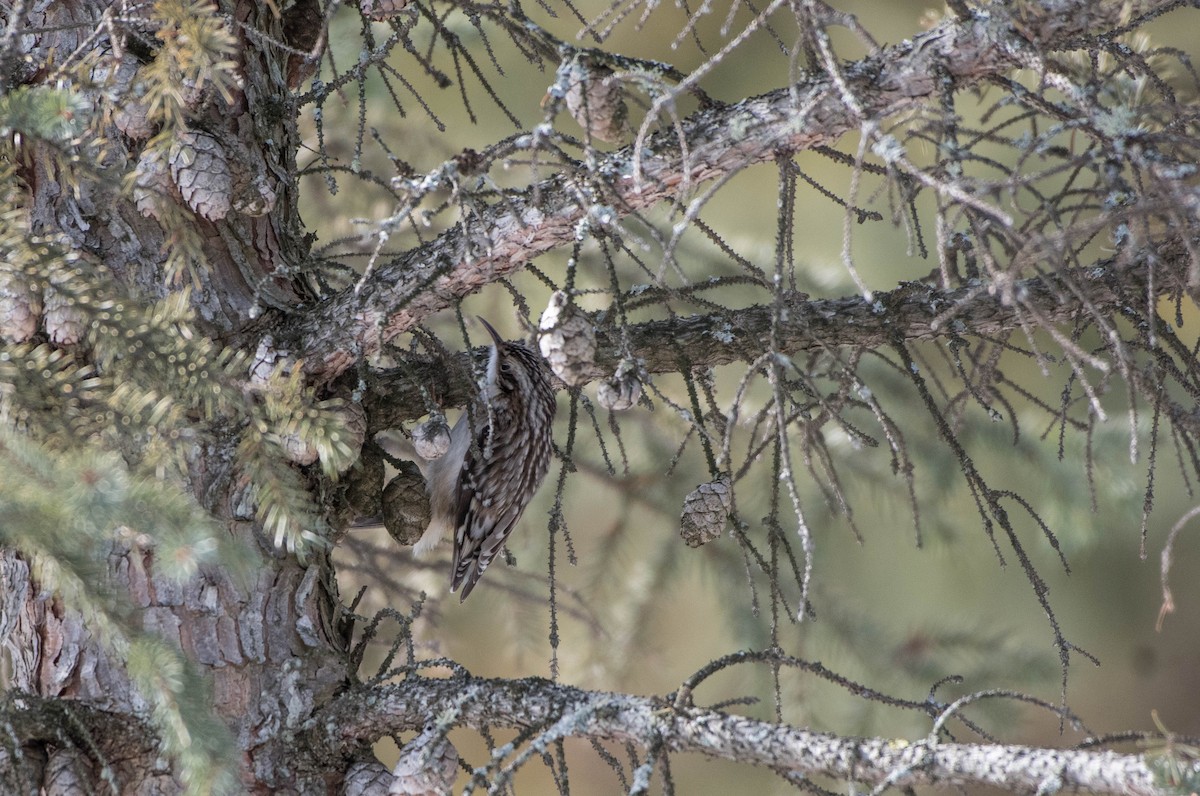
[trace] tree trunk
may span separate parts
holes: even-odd
[[[260,793],[324,792],[340,776],[303,770],[287,747],[288,738],[347,677],[345,636],[336,629],[342,611],[327,554],[311,555],[305,565],[275,550],[256,525],[241,484],[230,476],[228,463],[238,429],[229,429],[189,453],[189,486],[198,503],[224,523],[228,533],[266,551],[264,567],[244,584],[214,566],[181,585],[157,574],[154,556],[135,546],[114,546],[106,562],[112,589],[127,595],[135,611],[129,625],[158,633],[200,669],[212,685],[212,705],[235,734],[245,790]],[[299,294],[288,273],[306,257],[296,206],[294,154],[298,140],[294,112],[287,111],[287,52],[256,42],[286,40],[286,20],[272,16],[272,3],[223,3],[220,10],[265,39],[241,36],[235,53],[243,86],[227,100],[213,91],[198,100],[187,128],[210,135],[224,147],[233,207],[223,215],[200,208],[192,218],[208,261],[199,269],[202,279],[190,295],[213,336],[244,327],[264,306],[293,307]],[[12,551],[0,551],[4,587],[0,605],[0,631],[11,658],[10,688],[44,697],[68,697],[86,706],[125,715],[143,715],[146,709],[119,655],[93,635],[84,617],[43,591],[29,561]],[[32,189],[33,230],[63,233],[83,253],[140,294],[155,297],[165,294],[164,264],[169,230],[143,215],[130,197],[100,183],[84,185],[78,194],[65,188],[43,162],[26,165],[21,176]],[[18,38],[29,63],[43,64],[51,52],[70,53],[95,46],[87,42],[110,5],[107,0],[43,1],[36,4],[24,24],[51,31]],[[122,793],[166,793],[180,789],[164,761],[143,744],[143,754],[112,760]],[[42,778],[32,790],[50,794],[73,792],[78,779],[61,774],[64,766],[43,753]],[[109,142],[109,166],[137,161],[146,142],[115,135]],[[115,69],[116,57],[104,57],[99,71]],[[300,3],[292,13],[312,12],[316,4]],[[102,782],[93,778],[86,790],[101,789]],[[124,58],[133,58],[128,40]]]
[[[329,782],[323,774],[297,769],[287,739],[346,679],[342,642],[330,635],[330,618],[338,609],[324,561],[303,567],[286,558],[275,559],[245,588],[219,571],[206,572],[182,587],[154,575],[152,558],[126,549],[113,549],[108,568],[115,588],[128,589],[145,629],[163,636],[203,669],[212,685],[212,702],[218,715],[233,729],[243,763],[243,784],[249,793],[310,793],[322,791]],[[4,581],[2,617],[13,664],[11,687],[46,697],[67,697],[102,710],[129,715],[143,714],[146,704],[133,687],[121,660],[89,633],[79,612],[64,610],[59,602],[41,593],[26,561],[9,551],[0,557]],[[162,793],[177,790],[161,759],[148,755],[119,761],[117,772],[123,793]],[[248,523],[230,522],[231,533],[252,533]],[[55,789],[48,779],[39,784],[50,794],[76,791]]]

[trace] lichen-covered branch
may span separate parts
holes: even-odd
[[[877,293],[869,299],[858,296],[811,300],[799,293],[790,297],[778,322],[777,353],[793,356],[810,350],[843,347],[876,347],[897,340],[912,341],[954,336],[1001,335],[1028,325],[1060,323],[1090,315],[1109,316],[1128,306],[1149,313],[1146,283],[1151,261],[1155,270],[1154,290],[1159,297],[1180,290],[1187,275],[1187,254],[1185,246],[1177,245],[1149,254],[1132,263],[1116,258],[1050,275],[1011,282],[1002,289],[981,283],[947,291],[924,283],[906,283],[891,291]],[[737,361],[752,361],[766,351],[775,308],[769,304],[632,325],[623,330],[606,321],[598,324],[595,364],[580,371],[580,379],[592,381],[611,376],[620,362],[622,338],[630,340],[632,353],[646,373],[677,373],[681,358],[697,367],[718,366]],[[417,361],[379,373],[366,404],[373,431],[395,426],[425,413],[418,385],[425,385],[444,407],[465,404],[474,391],[467,353],[456,368],[429,361]]]
[[[379,349],[382,344],[461,298],[524,267],[534,257],[574,241],[578,225],[600,206],[619,218],[676,198],[680,188],[726,177],[754,164],[834,142],[848,132],[871,126],[937,97],[945,76],[961,89],[1022,66],[1031,40],[1044,47],[1118,24],[1118,5],[1072,1],[1022,4],[1016,19],[1009,3],[988,3],[967,20],[946,23],[841,69],[837,79],[823,75],[730,105],[703,109],[681,121],[679,129],[660,131],[637,148],[631,145],[600,158],[592,171],[557,175],[516,196],[486,207],[436,239],[378,266],[368,279],[283,322],[275,328],[274,341],[304,362],[310,373],[328,380]],[[1170,7],[1168,0],[1146,0],[1138,10]],[[854,103],[846,102],[845,89],[853,89]],[[679,144],[680,131],[688,146],[684,155]]]
[[[398,684],[347,692],[312,719],[302,740],[318,759],[346,757],[383,735],[418,729],[436,716],[442,727],[511,728],[536,731],[530,742],[536,744],[541,734],[551,741],[565,736],[659,746],[673,752],[692,753],[808,776],[818,775],[873,785],[887,782],[894,787],[987,785],[1017,792],[1121,793],[1136,796],[1160,793],[1153,772],[1142,757],[1107,751],[1064,750],[995,744],[911,743],[891,739],[842,737],[695,707],[678,708],[663,700],[609,692],[589,691],[537,678],[517,680],[482,679],[461,675],[446,679],[412,677]]]

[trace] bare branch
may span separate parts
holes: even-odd
[[[399,684],[347,692],[314,717],[303,740],[318,758],[347,756],[384,735],[417,729],[436,715],[445,727],[466,725],[476,729],[506,727],[538,732],[558,738],[566,736],[656,746],[675,752],[695,753],[805,775],[821,775],[875,785],[885,782],[894,787],[991,785],[1014,791],[1149,794],[1159,793],[1151,770],[1142,757],[1107,751],[1062,750],[993,744],[974,745],[930,742],[903,743],[884,738],[845,738],[696,707],[676,707],[652,698],[581,689],[541,679],[503,680],[457,676],[446,679],[412,677]]]
[[[778,322],[777,353],[788,355],[843,346],[876,347],[898,339],[909,341],[951,336],[999,335],[1018,328],[1032,317],[1042,325],[1115,314],[1134,303],[1145,304],[1147,275],[1152,266],[1156,272],[1154,287],[1160,296],[1180,290],[1188,268],[1187,247],[1179,244],[1148,254],[1130,264],[1116,257],[1087,266],[1014,282],[1003,292],[976,285],[946,291],[924,283],[905,283],[895,290],[876,293],[869,301],[860,296],[815,300],[796,293],[787,302],[783,319]],[[611,376],[622,358],[621,340],[629,339],[632,353],[648,373],[677,372],[681,355],[695,366],[715,366],[754,359],[767,350],[774,306],[762,305],[734,310],[634,324],[622,329],[610,322],[597,326],[597,351],[593,366],[580,372],[589,382]],[[414,362],[379,373],[366,406],[373,430],[394,427],[425,413],[419,386],[425,385],[447,406],[464,405],[474,391],[465,352],[459,367],[446,367],[444,363]]]

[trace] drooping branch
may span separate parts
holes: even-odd
[[[1157,794],[1154,774],[1143,758],[1109,751],[1062,750],[993,744],[904,743],[882,738],[847,738],[695,707],[676,707],[663,700],[608,692],[588,691],[538,678],[515,680],[484,679],[461,675],[446,679],[411,677],[399,684],[347,692],[313,718],[302,741],[318,760],[345,758],[384,735],[421,728],[434,716],[446,726],[533,729],[550,742],[567,736],[645,745],[659,745],[673,752],[696,753],[804,776],[821,775],[874,785],[887,781],[894,787],[988,785],[1016,792],[1069,791],[1087,793]]]
[[[1108,317],[1127,307],[1150,308],[1152,299],[1146,292],[1148,269],[1155,268],[1154,289],[1157,297],[1181,290],[1189,264],[1186,246],[1174,244],[1157,252],[1147,252],[1132,263],[1115,257],[1087,266],[1009,283],[1003,290],[979,284],[947,291],[922,283],[908,283],[865,299],[861,295],[811,301],[802,295],[791,296],[778,323],[778,354],[793,355],[817,349],[844,347],[876,347],[898,339],[913,341],[952,336],[1001,335],[1021,327],[1063,323],[1089,315]],[[622,355],[622,339],[630,342],[629,352],[647,373],[677,373],[681,356],[694,366],[718,366],[737,361],[751,361],[766,350],[775,308],[767,304],[733,310],[633,324],[623,329],[609,323],[598,324],[596,362],[581,372],[590,381],[612,376]],[[419,389],[424,385],[443,406],[464,405],[473,392],[467,353],[456,368],[432,361],[415,361],[378,373],[366,405],[373,431],[394,427],[425,413]]]
[[[534,257],[574,241],[578,225],[599,207],[621,218],[675,198],[681,184],[694,186],[730,175],[756,163],[833,143],[847,132],[874,125],[936,97],[946,76],[961,89],[1021,66],[1021,52],[1031,42],[1061,42],[1118,23],[1116,5],[1074,1],[1022,4],[1019,20],[1013,17],[1008,3],[989,3],[967,20],[950,22],[843,68],[838,81],[825,75],[727,106],[702,109],[681,122],[678,130],[664,130],[650,137],[639,150],[631,145],[601,158],[588,174],[561,174],[489,207],[428,243],[379,266],[365,282],[279,324],[273,334],[276,344],[302,359],[312,375],[331,379],[399,334],[465,296],[524,267]],[[1147,0],[1138,10],[1161,10],[1178,4],[1167,0]],[[853,91],[854,103],[846,102],[846,89]],[[678,131],[688,145],[683,156]]]

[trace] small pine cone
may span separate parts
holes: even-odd
[[[681,536],[689,547],[698,547],[719,537],[723,531],[729,517],[732,503],[731,481],[728,475],[722,475],[716,480],[700,485],[686,497],[681,517]]]
[[[9,343],[20,343],[29,340],[36,332],[43,308],[42,295],[25,276],[5,265],[0,265],[0,339]]]
[[[135,99],[128,99],[121,102],[114,112],[113,117],[114,124],[125,136],[136,141],[144,141],[153,135],[155,128],[148,118],[149,110],[147,105]]]
[[[560,69],[559,79],[566,82],[565,102],[569,113],[591,138],[611,143],[620,142],[626,130],[627,109],[624,99],[624,91],[620,79],[607,67],[592,63],[588,57],[581,55],[564,62]],[[561,70],[566,70],[565,76]]]
[[[597,391],[597,399],[601,406],[611,411],[625,411],[635,405],[641,396],[642,386],[637,374],[637,366],[629,360],[622,360],[613,376],[600,382]]]
[[[167,165],[162,159],[160,150],[148,148],[143,151],[135,170],[133,197],[138,211],[145,217],[161,220],[163,214],[161,208],[165,202],[173,201],[174,191],[168,173]]]
[[[225,149],[216,137],[203,131],[185,131],[178,134],[170,149],[168,158],[171,175],[185,203],[200,216],[210,221],[222,220],[229,212],[231,205],[232,177]]]
[[[52,285],[47,285],[44,290],[44,327],[51,341],[59,345],[74,345],[82,340],[86,332],[85,317],[73,300],[59,292]]]
[[[384,525],[391,536],[401,545],[413,545],[422,535],[429,523],[431,515],[425,480],[415,462],[403,461],[396,475],[384,489],[382,497],[382,510]]]
[[[397,15],[408,6],[410,0],[359,0],[360,11],[364,16],[373,21],[385,21]]]
[[[444,416],[439,413],[435,413],[426,421],[418,425],[413,432],[414,447],[418,455],[427,461],[432,461],[440,458],[446,454],[451,444],[451,432]]]
[[[569,386],[576,386],[586,383],[589,371],[593,368],[596,349],[595,329],[588,315],[571,302],[565,291],[557,291],[552,294],[549,304],[540,319],[538,339],[541,352],[556,375]]]
[[[310,443],[300,438],[299,434],[291,433],[279,435],[278,441],[287,459],[292,462],[304,466],[311,465],[317,461],[319,455],[316,447]]]
[[[155,127],[148,118],[150,108],[140,99],[145,92],[145,83],[139,80],[139,67],[137,58],[130,53],[126,53],[115,69],[113,89],[110,98],[113,105],[113,122],[124,135],[136,141],[146,140],[154,133]]]
[[[381,514],[382,510],[381,496],[385,469],[383,460],[374,446],[367,446],[343,480],[346,485],[346,500],[350,514],[354,517],[375,517]]]
[[[438,796],[451,793],[458,771],[459,754],[442,731],[433,725],[427,725],[421,733],[400,750],[400,757],[392,771],[394,779],[389,791],[390,796]]]
[[[350,764],[342,779],[341,788],[337,793],[341,796],[387,796],[390,785],[394,778],[386,767],[375,759],[357,761]]]
[[[351,453],[346,464],[347,470],[358,458],[366,439],[367,419],[361,404],[353,402],[347,402],[336,410],[339,416],[344,422],[344,434],[339,435],[338,442],[344,443]]]

